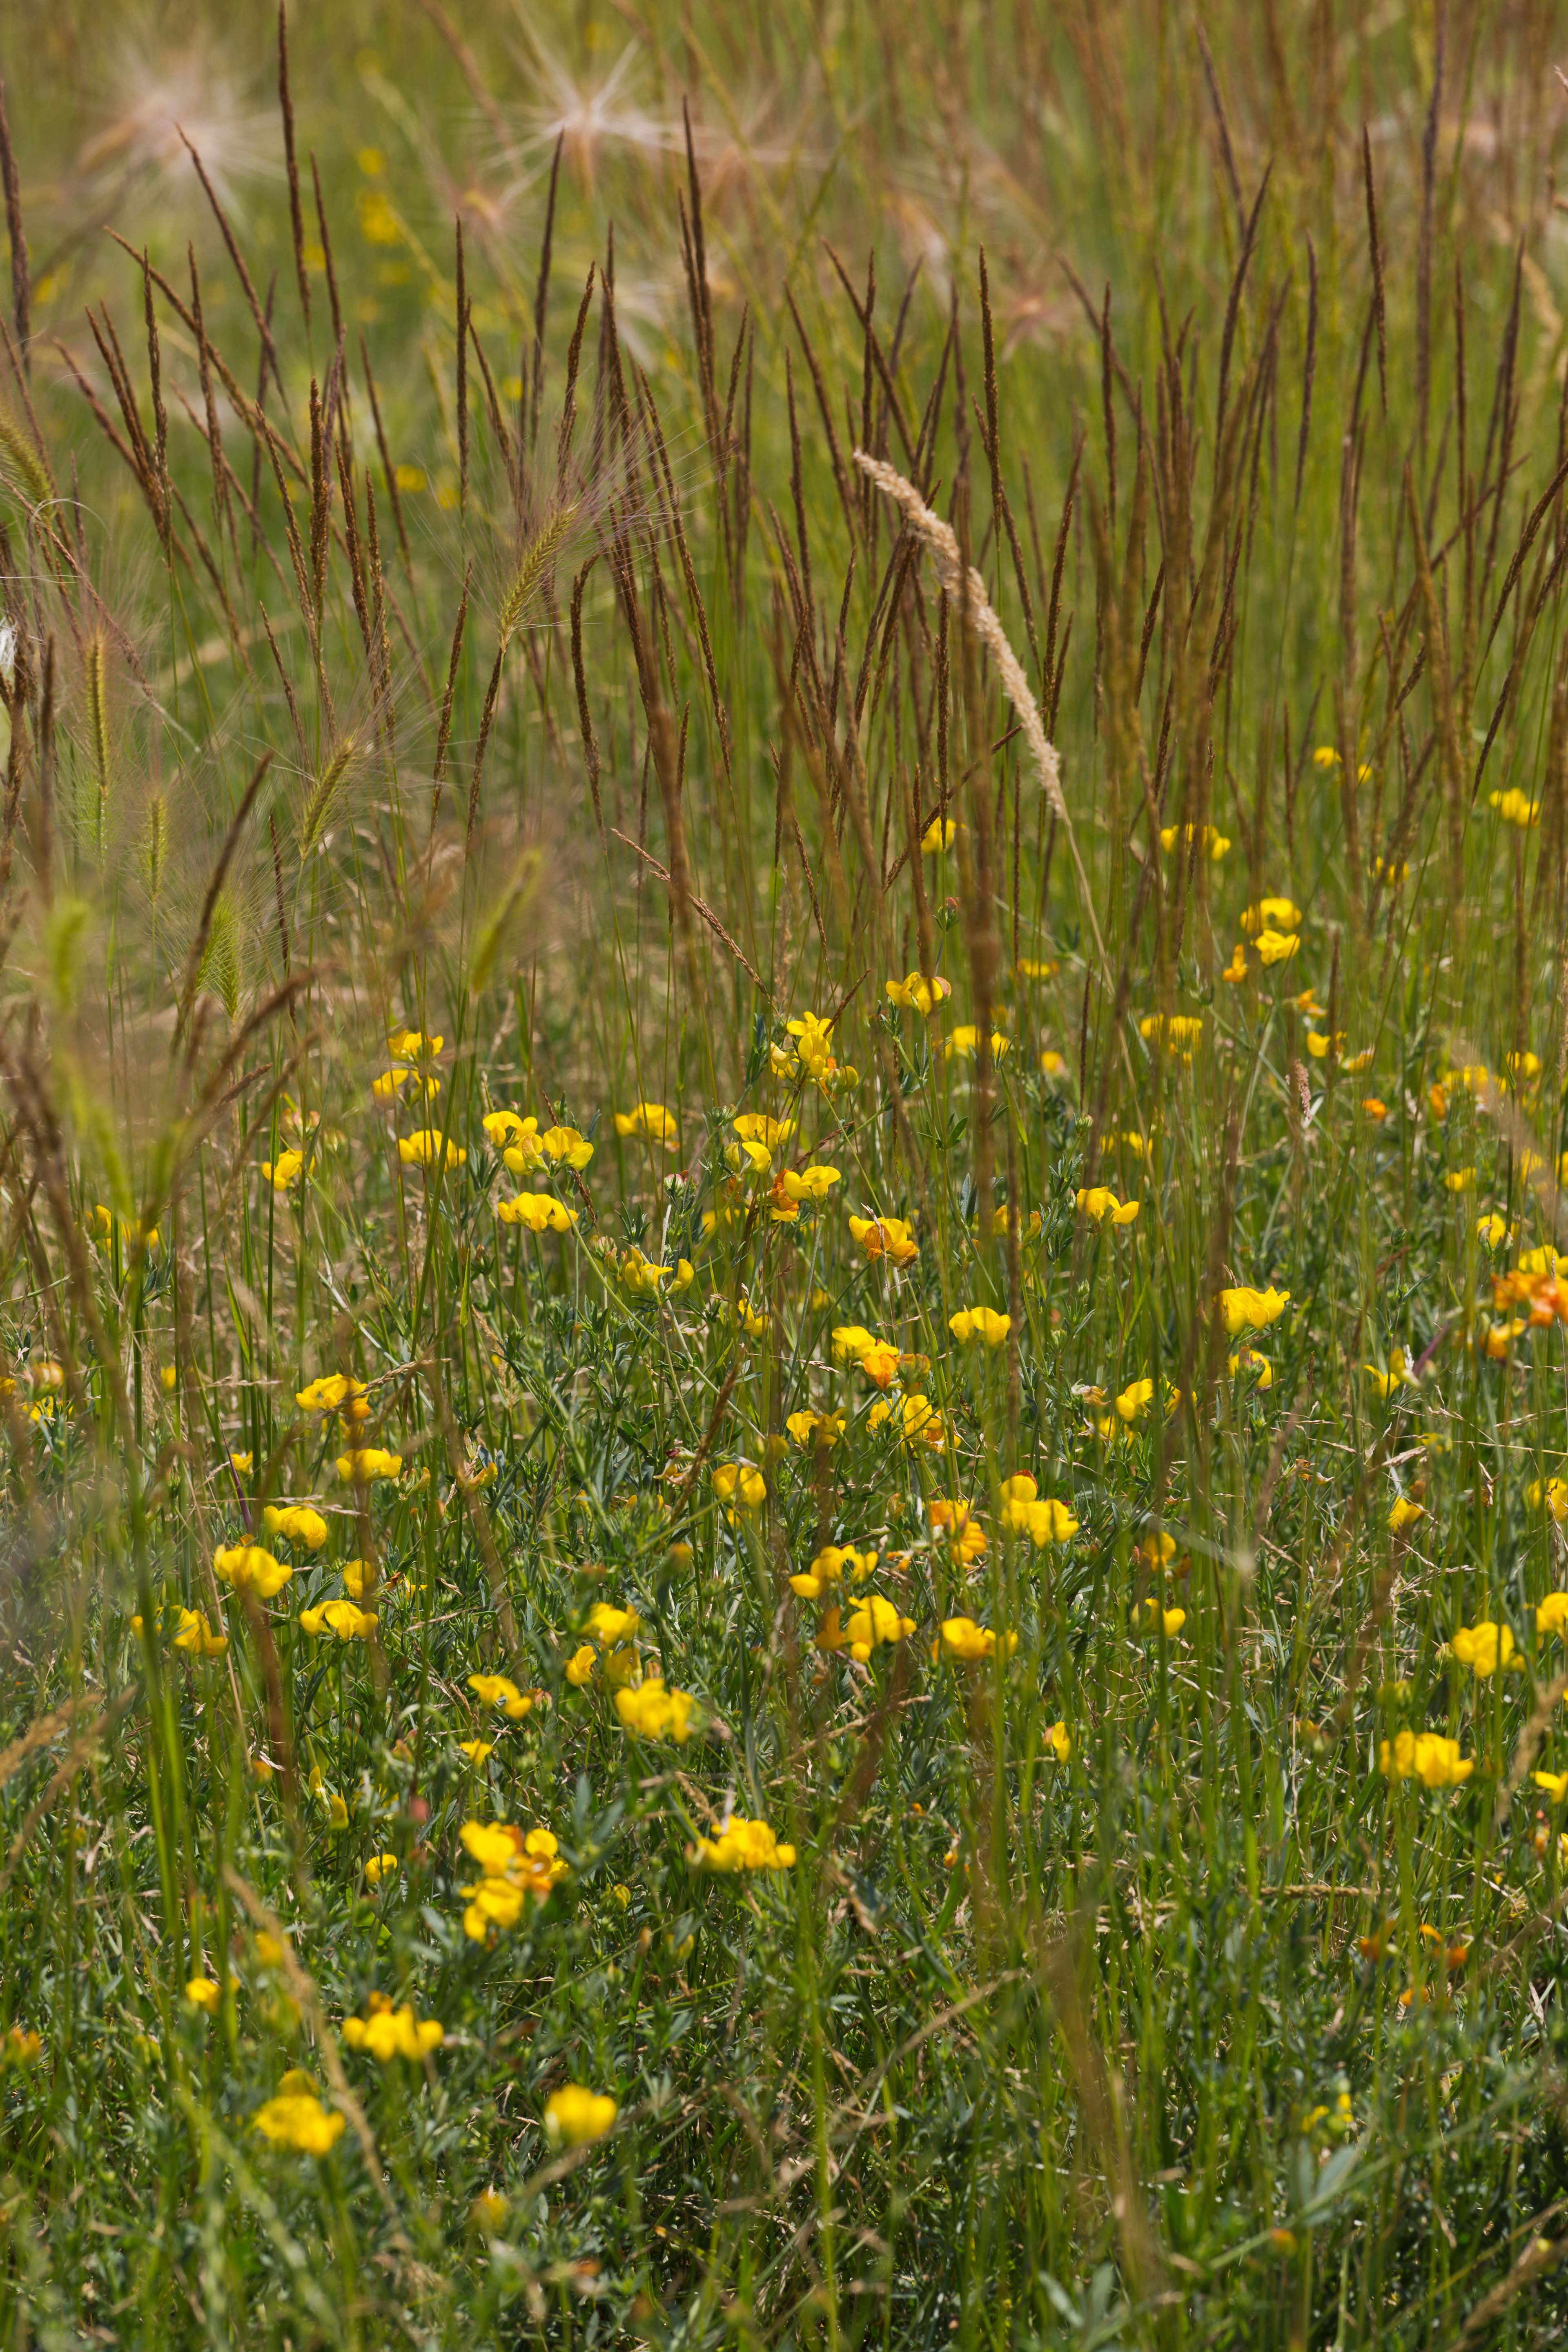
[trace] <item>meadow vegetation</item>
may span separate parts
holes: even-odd
[[[1468,2347],[1547,2344],[1567,2319],[1568,1461],[1568,310],[1557,13],[1536,0],[1364,10],[1323,0],[709,6],[153,8],[124,27],[68,0],[8,18],[0,151],[10,265],[0,371],[0,2325],[16,2346]]]

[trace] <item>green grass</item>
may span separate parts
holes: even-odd
[[[0,2316],[16,2345],[1350,2346],[1544,2346],[1563,2327],[1563,1324],[1552,1273],[1567,1060],[1568,671],[1563,648],[1564,291],[1551,13],[1209,11],[994,9],[746,12],[331,9],[289,26],[300,224],[295,244],[266,10],[141,23],[122,55],[85,9],[29,9],[5,80],[31,268],[29,369],[0,362],[0,570],[15,646],[0,848],[0,1339],[7,1354],[0,1654]],[[853,459],[861,447],[916,481],[973,561],[1061,757],[1063,821],[976,613]],[[367,1385],[358,1430],[309,1394],[335,1374]],[[398,1458],[384,1478],[336,1468],[351,1441]],[[616,2108],[574,2145],[570,2085]],[[172,132],[202,150],[226,231]]]

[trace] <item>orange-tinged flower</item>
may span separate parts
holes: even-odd
[[[859,1370],[881,1391],[887,1392],[899,1370],[900,1356],[898,1349],[888,1341],[877,1341],[859,1357]]]
[[[979,1522],[973,1504],[959,1498],[934,1497],[927,1505],[928,1520],[933,1533],[946,1537],[949,1549],[965,1565],[985,1553],[987,1540],[985,1531]]]
[[[852,1238],[862,1246],[870,1260],[885,1256],[900,1268],[912,1262],[919,1255],[919,1245],[907,1221],[890,1216],[863,1219],[851,1215],[848,1222]]]

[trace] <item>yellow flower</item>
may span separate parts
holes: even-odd
[[[940,817],[933,818],[921,837],[921,849],[928,854],[936,854],[946,850],[952,846],[955,834],[955,822],[951,818],[943,819]]]
[[[1391,1532],[1397,1535],[1425,1515],[1424,1505],[1401,1496],[1396,1497],[1389,1513],[1388,1525]]]
[[[441,1035],[426,1036],[417,1030],[402,1027],[389,1032],[387,1042],[389,1055],[395,1061],[409,1062],[439,1055],[445,1043]]]
[[[1012,1654],[1017,1648],[1018,1635],[1010,1631],[999,1636],[992,1630],[982,1627],[966,1615],[943,1620],[941,1628],[942,1643],[954,1657],[968,1662],[985,1660],[995,1654],[999,1643],[1005,1655]]]
[[[795,1121],[780,1120],[764,1114],[752,1112],[737,1115],[731,1122],[736,1135],[743,1144],[759,1146],[768,1157],[787,1143],[795,1132]]]
[[[1067,1543],[1079,1532],[1079,1522],[1067,1505],[1054,1498],[1038,1498],[1037,1481],[1028,1474],[1016,1474],[1002,1483],[1002,1526],[1009,1531],[1026,1535],[1037,1549],[1042,1549],[1048,1543]]]
[[[842,1364],[861,1362],[868,1353],[879,1345],[871,1332],[864,1327],[857,1326],[836,1327],[831,1333],[831,1349],[835,1360]]]
[[[1268,1328],[1279,1319],[1291,1294],[1271,1287],[1264,1291],[1244,1286],[1223,1289],[1218,1296],[1218,1302],[1227,1335],[1235,1339],[1248,1331]]]
[[[1154,1595],[1148,1595],[1142,1602],[1143,1621],[1150,1629],[1159,1628],[1167,1639],[1173,1638],[1180,1631],[1185,1622],[1186,1612],[1182,1608],[1165,1608]]]
[[[543,1132],[539,1139],[548,1160],[579,1172],[588,1165],[594,1155],[595,1146],[573,1126],[554,1125]]]
[[[955,1057],[972,1058],[978,1051],[979,1029],[975,1024],[960,1024],[953,1029],[943,1044],[944,1058],[951,1060]],[[1009,1050],[1011,1041],[1001,1030],[993,1030],[989,1039],[991,1055],[994,1062],[1001,1059]]]
[[[1042,981],[1055,976],[1059,970],[1059,960],[1042,961],[1020,956],[1016,966],[1016,971],[1019,977],[1032,981]]]
[[[1530,800],[1526,793],[1514,787],[1505,791],[1490,793],[1488,804],[1508,824],[1521,830],[1530,829],[1540,824],[1540,804]]]
[[[276,1192],[285,1194],[298,1186],[303,1173],[304,1157],[300,1150],[289,1149],[281,1152],[276,1163],[265,1160],[261,1164],[261,1171],[265,1181],[268,1182]]]
[[[1326,769],[1342,764],[1342,754],[1333,745],[1324,744],[1315,748],[1313,754],[1314,764],[1320,768]]]
[[[263,1524],[268,1533],[282,1537],[310,1550],[318,1550],[326,1542],[329,1531],[325,1518],[311,1507],[300,1505],[268,1506],[263,1510]]]
[[[532,1693],[523,1693],[515,1683],[505,1675],[474,1673],[468,1677],[468,1687],[474,1692],[483,1705],[499,1707],[512,1720],[520,1720],[529,1713],[534,1702]]]
[[[480,1882],[466,1890],[468,1900],[463,1916],[464,1931],[472,1941],[488,1942],[497,1929],[507,1930],[517,1925],[526,1898],[542,1902],[568,1871],[552,1832],[541,1829],[523,1833],[513,1824],[468,1822],[460,1832],[461,1843],[483,1873]]]
[[[1201,830],[1189,824],[1180,826],[1174,824],[1161,828],[1159,836],[1162,849],[1168,854],[1173,851],[1180,840],[1184,850],[1190,850],[1197,834],[1203,855],[1212,863],[1221,862],[1231,846],[1230,839],[1218,833],[1212,824],[1205,824]]]
[[[1012,1328],[1011,1318],[987,1307],[978,1306],[958,1311],[949,1318],[949,1328],[961,1345],[978,1339],[989,1349],[995,1349],[1005,1342]]]
[[[397,1147],[399,1159],[403,1164],[428,1169],[436,1167],[441,1163],[442,1137],[437,1129],[417,1130],[408,1138],[399,1139]],[[448,1139],[446,1143],[445,1165],[447,1170],[454,1170],[465,1164],[467,1153]]]
[[[1114,1402],[1116,1412],[1122,1422],[1130,1426],[1136,1423],[1154,1398],[1154,1384],[1152,1379],[1144,1378],[1131,1383],[1117,1396]]]
[[[871,1594],[852,1610],[841,1631],[852,1657],[862,1664],[868,1660],[874,1649],[882,1644],[897,1644],[915,1630],[915,1620],[901,1615],[893,1604],[879,1594]]]
[[[763,1869],[780,1870],[793,1867],[797,1855],[794,1844],[779,1843],[773,1829],[764,1822],[734,1815],[713,1840],[699,1836],[688,1855],[696,1866],[728,1873],[739,1873]]]
[[[234,1451],[228,1456],[229,1462],[236,1474],[243,1478],[250,1475],[254,1468],[253,1454],[249,1452]]]
[[[1230,963],[1221,971],[1220,978],[1227,983],[1239,984],[1248,977],[1245,945],[1238,940],[1233,948]]]
[[[1271,928],[1265,928],[1258,933],[1255,944],[1261,961],[1266,966],[1271,967],[1292,958],[1300,947],[1300,935],[1294,932],[1283,932]]]
[[[179,1629],[174,1636],[174,1646],[180,1651],[201,1656],[221,1655],[227,1648],[227,1638],[211,1630],[204,1612],[193,1611],[181,1607],[179,1611]]]
[[[184,1990],[187,2001],[210,2015],[216,2013],[221,2000],[221,1988],[218,1983],[204,1976],[197,1975],[187,1981]]]
[[[343,2116],[328,2110],[312,2092],[298,2091],[280,2094],[263,2104],[253,2118],[253,2126],[273,2144],[303,2154],[318,2156],[328,2154],[344,2129]]]
[[[1473,1189],[1476,1179],[1476,1169],[1472,1166],[1467,1166],[1460,1169],[1447,1171],[1444,1177],[1445,1187],[1452,1192],[1460,1193]]]
[[[366,1486],[376,1481],[395,1481],[401,1476],[403,1463],[401,1456],[381,1448],[354,1448],[336,1458],[335,1467],[340,1480],[346,1484]]]
[[[804,1200],[819,1204],[826,1200],[832,1188],[840,1181],[840,1171],[825,1163],[813,1163],[798,1172],[787,1170],[781,1172],[777,1181],[789,1202],[796,1203]]]
[[[819,1081],[831,1075],[837,1066],[830,1050],[833,1024],[809,1011],[800,1017],[785,1023],[786,1033],[796,1041],[795,1051],[799,1063],[807,1075]]]
[[[616,1710],[622,1724],[629,1731],[647,1739],[669,1738],[679,1745],[686,1744],[691,1734],[691,1715],[695,1703],[689,1693],[667,1688],[661,1678],[652,1675],[640,1684],[617,1689],[615,1695]]]
[[[1560,1525],[1568,1520],[1568,1482],[1559,1475],[1551,1478],[1543,1485],[1539,1481],[1532,1482],[1527,1491],[1527,1499],[1535,1507],[1545,1507],[1553,1520]]]
[[[1389,1354],[1389,1366],[1386,1373],[1373,1363],[1364,1363],[1362,1368],[1370,1384],[1384,1402],[1402,1385],[1418,1385],[1404,1348],[1394,1348]]]
[[[538,1122],[536,1117],[525,1118],[512,1109],[501,1108],[486,1113],[481,1119],[482,1129],[493,1149],[499,1152],[511,1147],[531,1149],[534,1166],[542,1164],[542,1154],[536,1143]]]
[[[733,1508],[753,1512],[761,1509],[766,1501],[767,1488],[763,1474],[753,1466],[736,1463],[716,1465],[712,1474],[712,1488],[715,1499],[733,1516]]]
[[[563,1233],[569,1232],[577,1223],[577,1213],[547,1193],[533,1192],[521,1194],[510,1200],[497,1200],[496,1214],[503,1223],[524,1225],[536,1235],[549,1230]]]
[[[952,993],[951,982],[938,975],[928,981],[920,971],[912,971],[902,981],[890,979],[884,983],[887,999],[895,1006],[913,1010],[927,1017]]]
[[[473,2200],[470,2210],[470,2219],[475,2228],[496,2231],[503,2228],[510,2210],[510,2200],[502,2193],[491,2188],[479,2193]]]
[[[1191,1066],[1196,1046],[1202,1036],[1204,1015],[1173,1015],[1153,1014],[1142,1018],[1138,1025],[1141,1037],[1152,1046],[1171,1051],[1186,1067]]]
[[[31,2064],[41,2053],[43,2045],[40,2034],[13,2023],[0,2041],[0,2064]],[[153,2053],[156,2053],[157,2046],[154,2042],[152,2045]]]
[[[942,1417],[924,1393],[916,1392],[904,1396],[900,1417],[900,1433],[904,1444],[911,1447],[921,1443],[932,1449],[940,1448],[945,1443],[945,1426]]]
[[[1561,1803],[1568,1794],[1568,1772],[1555,1773],[1547,1770],[1538,1769],[1532,1772],[1531,1777],[1533,1783],[1543,1790],[1555,1803]]]
[[[949,1549],[966,1565],[984,1553],[987,1543],[985,1532],[976,1517],[973,1505],[959,1498],[934,1497],[927,1505],[928,1520],[933,1533],[946,1536]]]
[[[471,1766],[476,1769],[481,1769],[493,1751],[494,1743],[478,1739],[458,1741],[459,1750],[467,1757]]]
[[[301,1610],[300,1621],[302,1631],[312,1637],[330,1633],[342,1642],[367,1638],[378,1622],[377,1612],[362,1611],[353,1601],[345,1598],[334,1598],[316,1606]]]
[[[347,1401],[362,1398],[365,1393],[365,1384],[340,1373],[316,1379],[296,1396],[297,1405],[305,1412],[326,1413],[336,1410]]]
[[[1514,1657],[1517,1646],[1510,1629],[1484,1619],[1470,1628],[1461,1626],[1456,1631],[1451,1645],[1453,1655],[1463,1664],[1469,1666],[1478,1679],[1489,1679],[1500,1666],[1507,1667]]]
[[[1075,1192],[1075,1204],[1090,1221],[1102,1224],[1108,1222],[1114,1226],[1128,1226],[1137,1219],[1141,1205],[1140,1201],[1121,1202],[1110,1187],[1095,1186]]]
[[[1285,933],[1298,932],[1303,919],[1300,910],[1287,897],[1265,896],[1244,911],[1240,919],[1240,928],[1246,936],[1261,945],[1262,934],[1270,929]]]
[[[907,1221],[889,1216],[865,1220],[851,1215],[848,1222],[851,1237],[864,1249],[868,1259],[873,1260],[885,1256],[900,1268],[908,1265],[919,1255],[919,1245]]]
[[[218,1547],[215,1554],[215,1570],[218,1577],[239,1590],[249,1590],[259,1599],[271,1599],[294,1574],[292,1567],[281,1562],[258,1545],[244,1544],[233,1547]]]
[[[676,1270],[671,1266],[650,1263],[639,1249],[633,1247],[628,1249],[620,1265],[619,1273],[622,1285],[632,1297],[657,1300],[660,1294],[660,1285],[669,1280]]]
[[[366,2051],[384,2066],[399,2055],[417,2063],[426,2053],[441,2045],[446,2029],[437,2020],[418,2020],[411,2005],[405,2003],[398,2009],[376,2004],[368,2018],[350,2017],[343,2021],[342,2039],[351,2049]]]
[[[595,2093],[577,2083],[568,2083],[554,2092],[545,2105],[545,2134],[552,2150],[589,2144],[603,2138],[612,2128],[619,2113],[616,2100],[607,2095]]]
[[[1272,1369],[1269,1360],[1260,1353],[1245,1345],[1229,1355],[1227,1366],[1228,1375],[1233,1381],[1242,1372],[1253,1374],[1258,1391],[1267,1391],[1272,1387]]]
[[[786,1417],[785,1427],[791,1440],[802,1448],[828,1447],[837,1444],[843,1437],[847,1424],[847,1416],[843,1412],[830,1415],[803,1409]]]
[[[1476,1229],[1478,1235],[1488,1249],[1495,1250],[1502,1246],[1509,1237],[1510,1229],[1506,1219],[1497,1212],[1483,1214],[1477,1219]]]
[[[384,1853],[367,1859],[364,1866],[366,1881],[374,1886],[378,1886],[395,1875],[400,1867],[398,1857],[395,1853]]]
[[[1043,1074],[1051,1077],[1058,1077],[1066,1075],[1067,1066],[1064,1056],[1057,1049],[1048,1048],[1042,1050],[1039,1058],[1039,1067]]]
[[[1427,1731],[1417,1735],[1406,1730],[1400,1731],[1393,1741],[1380,1741],[1379,1759],[1381,1771],[1389,1778],[1418,1777],[1429,1790],[1458,1785],[1468,1778],[1474,1769],[1474,1759],[1461,1759],[1457,1740]]]
[[[790,1576],[792,1591],[804,1599],[819,1599],[826,1589],[840,1582],[862,1582],[875,1571],[879,1554],[873,1550],[860,1551],[850,1546],[827,1546],[816,1555],[806,1573]]]
[[[679,1140],[679,1122],[667,1108],[658,1103],[640,1102],[628,1113],[615,1113],[614,1118],[616,1135],[623,1138],[645,1138],[667,1146],[678,1144]]]

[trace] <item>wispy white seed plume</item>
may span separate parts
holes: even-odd
[[[899,506],[910,528],[931,551],[941,584],[950,602],[966,614],[969,625],[993,658],[1005,695],[1017,717],[1049,803],[1066,831],[1096,943],[1103,962],[1104,953],[1091,897],[1061,785],[1059,761],[1054,744],[1049,740],[1026,674],[989,600],[980,573],[970,566],[966,584],[961,551],[952,528],[925,504],[915,486],[889,465],[857,448],[853,460],[872,483]]]

